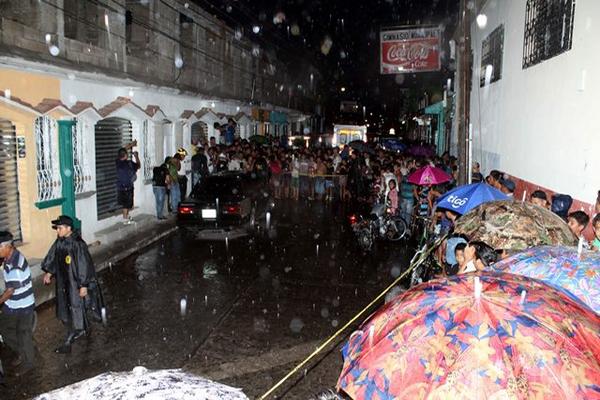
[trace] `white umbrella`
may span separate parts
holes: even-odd
[[[135,367],[132,372],[110,372],[101,374],[97,376],[38,396],[35,400],[63,400],[79,399],[83,400],[92,399],[96,400],[129,399],[162,400],[249,400],[241,390],[217,383],[178,369],[150,371],[143,367]]]

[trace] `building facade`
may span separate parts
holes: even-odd
[[[62,0],[54,2],[9,1],[0,3],[0,133],[2,137],[0,166],[4,191],[0,198],[0,227],[11,229],[22,241],[21,249],[32,259],[41,258],[54,238],[49,222],[64,211],[68,200],[73,200],[76,217],[80,220],[83,237],[89,242],[107,239],[100,233],[119,222],[119,211],[116,203],[115,162],[117,149],[136,139],[141,165],[135,184],[135,208],[132,215],[154,214],[154,200],[151,183],[152,169],[182,146],[192,155],[196,144],[212,136],[221,139],[213,124],[224,124],[231,118],[240,122],[236,133],[243,138],[251,136],[254,123],[252,113],[257,104],[264,109],[277,111],[291,121],[305,119],[312,101],[309,93],[281,91],[281,85],[299,86],[299,82],[289,82],[283,64],[206,12],[190,3],[174,0],[137,1],[113,0],[85,1]],[[188,156],[181,172],[189,175],[191,166]]]
[[[480,161],[483,172],[498,169],[510,175],[517,183],[516,197],[520,198],[539,188],[551,193],[557,192],[571,195],[575,200],[573,210],[580,209],[590,213],[600,186],[600,176],[595,173],[600,170],[600,135],[596,132],[600,117],[593,106],[599,103],[600,83],[594,72],[600,67],[600,54],[597,50],[597,39],[600,35],[600,26],[594,22],[600,18],[600,2],[593,0],[516,0],[512,1],[478,1],[473,9],[464,8],[468,16],[468,37],[459,41],[469,44],[472,55],[472,66],[462,61],[469,56],[461,53],[457,76],[466,68],[472,68],[469,85],[459,87],[459,102],[464,100],[465,87],[468,91],[468,123],[465,127],[465,140],[456,141],[459,148],[470,144],[470,161]]]

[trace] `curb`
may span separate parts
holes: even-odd
[[[156,235],[137,241],[134,245],[123,250],[107,258],[103,257],[100,251],[96,257],[92,256],[96,268],[96,272],[100,272],[113,264],[118,262],[131,255],[149,246],[159,240],[173,233],[178,230],[178,226],[174,225]],[[36,300],[36,308],[54,299],[55,295],[55,290],[54,285],[43,285],[43,275],[40,264],[31,265],[32,270],[33,280],[34,295]],[[34,274],[33,268],[40,271],[36,274]],[[102,260],[98,263],[94,258],[98,258]]]

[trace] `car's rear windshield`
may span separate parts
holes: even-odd
[[[210,177],[200,183],[202,184],[195,187],[194,192],[195,196],[226,196],[239,194],[241,189],[241,178],[233,176],[231,177]]]

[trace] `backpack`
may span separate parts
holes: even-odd
[[[153,173],[152,182],[154,186],[166,186],[166,177],[168,173],[168,171],[164,164],[160,166],[158,166],[153,168]]]
[[[551,211],[560,216],[561,218],[566,219],[570,208],[573,202],[573,200],[571,196],[564,194],[557,194],[552,197]]]

